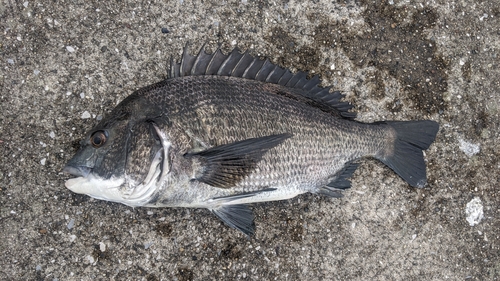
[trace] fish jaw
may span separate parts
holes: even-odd
[[[70,190],[76,193],[83,194],[87,195],[100,200],[104,200],[109,201],[122,203],[126,204],[121,192],[120,189],[124,182],[123,178],[102,179],[93,175],[94,174],[90,174],[85,177],[78,177],[69,179],[65,182],[65,186]]]

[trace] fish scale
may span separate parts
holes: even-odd
[[[190,55],[186,48],[180,62],[171,64],[168,79],[140,89],[129,96],[85,136],[81,148],[63,170],[76,177],[66,181],[66,187],[75,192],[136,207],[180,207],[207,208],[229,226],[251,235],[255,230],[250,203],[288,199],[306,192],[341,198],[341,190],[351,187],[349,180],[363,157],[374,157],[387,165],[413,187],[424,187],[426,183],[426,169],[422,150],[427,149],[434,140],[439,127],[435,121],[389,121],[370,123],[357,122],[350,104],[342,101],[343,96],[340,92],[318,86],[320,82],[318,75],[308,79],[305,72],[293,73],[272,63],[235,50],[227,55],[218,50],[210,55],[201,49],[197,56]]]

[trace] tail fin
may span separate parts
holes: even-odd
[[[426,167],[423,156],[422,150],[427,149],[434,140],[440,126],[435,121],[425,120],[423,121],[390,121],[384,122],[395,130],[396,134],[396,138],[394,142],[394,147],[391,154],[385,155],[376,155],[378,159],[388,166],[412,186],[421,188],[425,186],[426,182]]]

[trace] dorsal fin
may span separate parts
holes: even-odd
[[[353,107],[350,103],[341,101],[345,96],[338,91],[330,92],[330,87],[323,88],[319,86],[320,80],[318,75],[313,76],[311,79],[307,79],[308,73],[300,71],[294,74],[290,71],[272,63],[267,59],[263,60],[249,54],[248,51],[241,53],[237,47],[227,55],[223,54],[219,47],[213,54],[206,53],[204,45],[195,57],[188,53],[188,45],[185,45],[180,63],[175,63],[171,58],[171,63],[167,78],[173,78],[187,76],[212,75],[237,77],[275,84],[299,90],[300,95],[309,99],[316,103],[335,111],[341,116],[347,119],[354,119],[357,114],[348,111]]]

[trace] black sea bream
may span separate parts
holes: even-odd
[[[433,121],[386,121],[367,124],[355,121],[355,114],[349,111],[353,106],[342,100],[343,96],[340,92],[317,86],[320,79],[316,76],[308,80],[304,72],[294,73],[235,49],[227,56],[219,50],[209,55],[202,49],[197,56],[190,56],[185,49],[180,63],[172,63],[168,79],[134,92],[114,108],[112,112],[87,134],[81,142],[81,148],[63,170],[76,177],[66,181],[66,188],[99,199],[122,203],[130,206],[207,208],[228,225],[250,235],[254,233],[253,212],[247,207],[250,203],[288,199],[306,192],[341,197],[340,191],[351,186],[348,180],[356,168],[361,157],[374,157],[387,165],[413,187],[423,187],[426,183],[426,169],[422,150],[427,149],[434,140],[438,130],[438,124]]]

